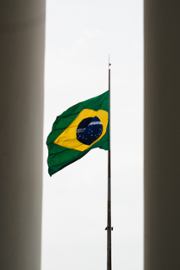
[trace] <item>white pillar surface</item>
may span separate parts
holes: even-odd
[[[145,128],[145,226],[145,270],[176,270],[180,269],[180,2],[175,0],[170,1],[164,0],[145,0],[144,3],[145,12],[144,16],[145,22],[145,98],[145,116],[144,120]]]
[[[44,0],[16,0],[12,1],[6,0],[0,0],[0,179],[1,183],[0,188],[0,269],[5,270],[40,270],[41,252],[41,214],[42,192],[42,149],[43,127],[43,92],[44,70],[44,36],[45,14],[45,5]]]

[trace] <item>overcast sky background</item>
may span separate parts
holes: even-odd
[[[47,172],[47,149],[45,143],[48,134],[56,117],[69,107],[79,102],[98,95],[107,90],[107,66],[108,56],[110,52],[112,65],[112,194],[112,224],[114,228],[112,235],[112,250],[113,270],[143,270],[143,264],[143,0],[113,0],[109,1],[99,0],[47,0],[46,43],[45,92],[44,150],[44,174],[43,207],[42,264],[42,270],[55,270],[59,269],[68,270],[76,269],[81,270],[106,270],[106,221],[107,177],[107,152],[99,149],[94,149],[80,160],[70,165],[50,178]]]

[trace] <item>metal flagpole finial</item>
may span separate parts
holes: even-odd
[[[110,57],[110,53],[108,56],[108,67],[110,70],[111,64]]]

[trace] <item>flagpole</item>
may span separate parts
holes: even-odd
[[[111,227],[111,153],[110,128],[111,110],[110,103],[111,105],[111,64],[109,59],[108,66],[108,81],[109,99],[109,141],[108,160],[108,176],[107,195],[107,228],[106,226],[107,234],[107,270],[111,270],[112,269],[111,252],[111,232],[113,229],[113,227]]]

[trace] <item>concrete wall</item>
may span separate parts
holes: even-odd
[[[176,270],[180,269],[180,2],[174,0],[170,1],[164,0],[145,0],[145,73],[145,270]]]
[[[45,11],[45,4],[43,0],[16,0],[12,1],[6,0],[0,0],[0,182],[0,270],[40,270],[41,236],[41,211],[42,189],[42,145],[43,123],[43,84],[44,62],[44,33]]]

